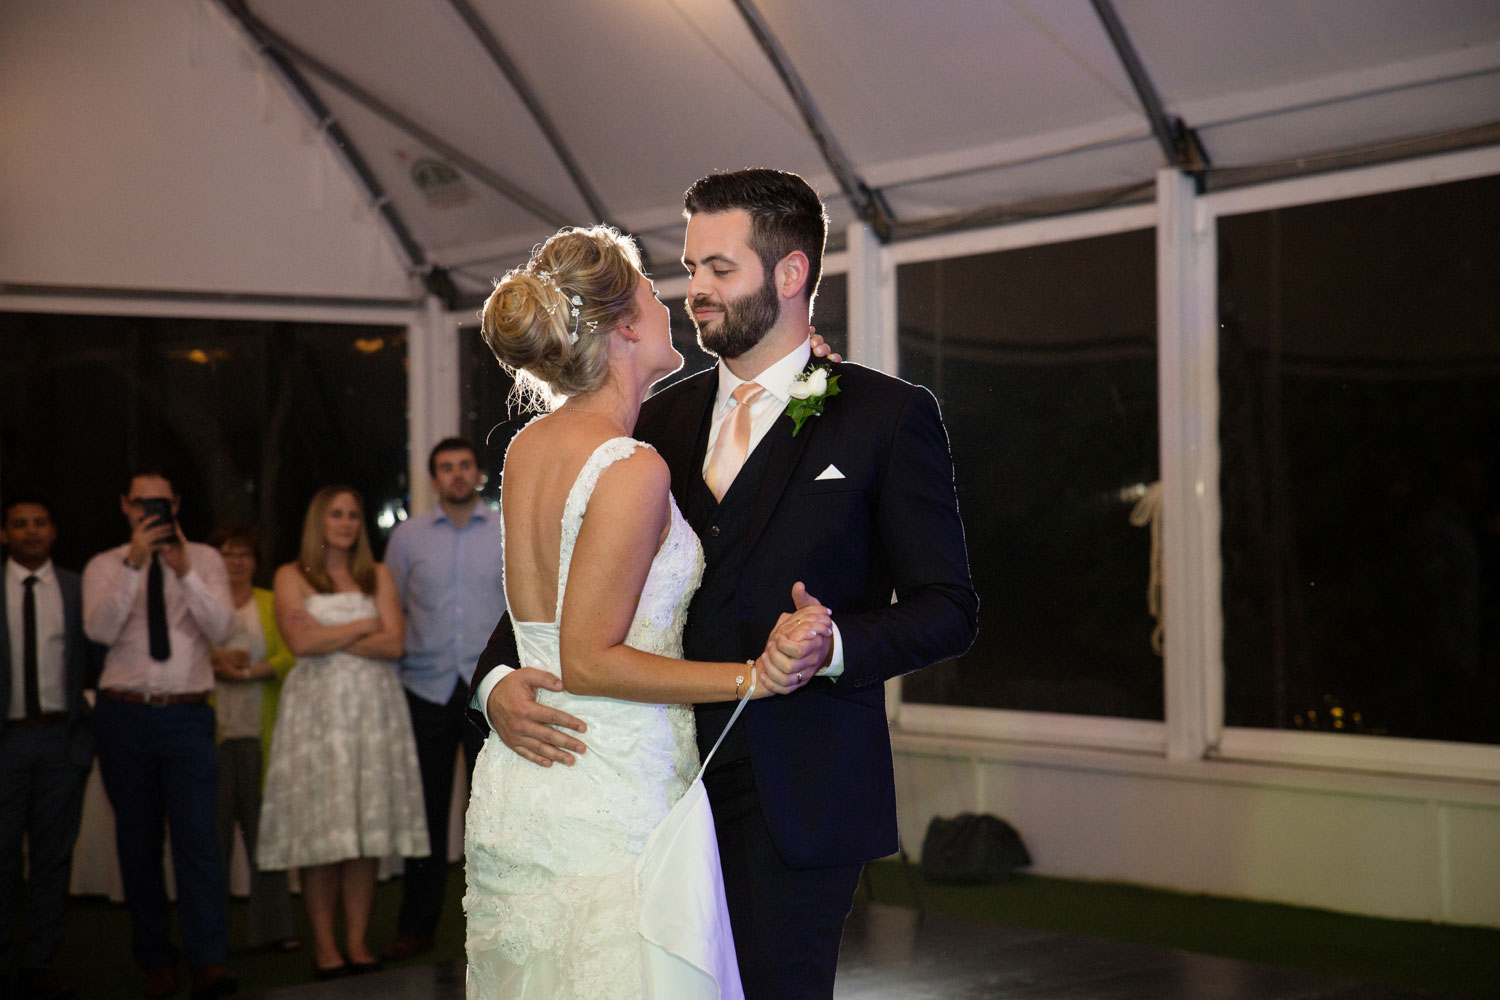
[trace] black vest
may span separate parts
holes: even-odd
[[[716,502],[702,475],[693,475],[683,513],[703,544],[706,565],[702,582],[691,604],[683,637],[684,655],[688,660],[741,662],[762,652],[766,636],[745,636],[741,622],[745,617],[737,606],[740,576],[750,548],[744,527],[749,523],[759,484],[764,475],[770,450],[764,438],[751,453],[721,502]],[[697,705],[696,714],[700,758],[709,752],[734,710],[734,701]],[[746,719],[742,718],[728,735],[713,761],[711,771],[749,758],[749,744],[745,735]]]

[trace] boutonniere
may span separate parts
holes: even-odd
[[[827,399],[839,393],[838,382],[839,376],[830,374],[830,369],[825,365],[797,374],[788,389],[789,401],[784,413],[794,421],[793,437],[797,435],[802,425],[809,417],[821,414]]]

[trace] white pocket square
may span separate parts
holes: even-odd
[[[815,481],[836,480],[845,479],[844,474],[834,465],[831,464],[815,478]]]

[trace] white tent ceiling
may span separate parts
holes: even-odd
[[[756,163],[801,171],[828,197],[835,228],[881,212],[895,237],[1027,214],[1150,197],[1154,172],[1172,161],[1217,178],[1320,168],[1351,154],[1375,158],[1500,140],[1500,3],[1495,0],[589,0],[255,0],[6,0],[0,7],[0,63],[13,56],[31,70],[0,71],[0,106],[13,123],[78,112],[98,83],[47,68],[66,64],[64,37],[85,46],[90,30],[118,39],[123,18],[157,30],[164,59],[181,59],[179,24],[193,33],[189,61],[228,38],[257,70],[296,98],[307,127],[340,151],[355,197],[380,209],[400,265],[419,275],[436,268],[464,295],[474,295],[560,225],[606,219],[637,234],[664,275],[680,250],[680,196],[693,177]],[[29,186],[54,182],[33,160],[6,170],[0,150],[0,206],[36,204]],[[119,149],[90,157],[100,174],[125,169],[133,153]],[[190,121],[166,143],[180,147],[202,130]],[[179,159],[199,152],[158,146],[151,155]],[[25,142],[27,129],[13,124],[0,139]],[[19,281],[0,252],[0,281]],[[145,97],[170,105],[182,98],[166,92]]]

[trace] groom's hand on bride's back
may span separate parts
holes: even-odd
[[[586,731],[585,723],[565,712],[540,704],[535,696],[538,689],[563,691],[562,680],[554,674],[535,668],[523,667],[513,671],[493,687],[486,701],[486,711],[491,725],[504,744],[522,757],[541,766],[550,767],[555,762],[570,765],[574,763],[574,754],[582,754],[587,749],[582,742],[564,732],[563,728],[582,733]]]

